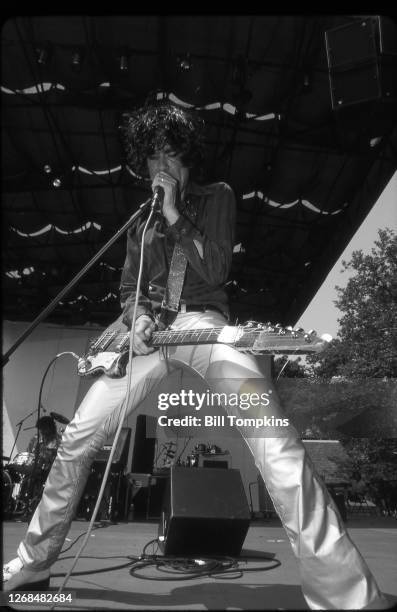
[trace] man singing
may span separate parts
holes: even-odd
[[[144,219],[128,233],[126,258],[121,278],[121,300],[124,322],[131,328],[135,301],[137,305],[133,344],[135,356],[130,365],[133,380],[127,412],[135,410],[160,380],[175,370],[187,371],[203,378],[214,392],[230,394],[247,392],[270,397],[268,405],[252,405],[247,413],[251,417],[272,417],[282,419],[284,415],[273,382],[265,377],[254,357],[223,344],[168,347],[166,352],[155,351],[148,344],[160,311],[174,256],[182,266],[183,285],[179,301],[182,305],[173,322],[173,328],[179,330],[221,327],[227,324],[228,306],[224,285],[228,277],[232,258],[235,217],[235,199],[232,189],[225,183],[199,185],[191,179],[203,158],[203,125],[197,116],[169,103],[159,103],[125,114],[121,130],[125,142],[128,164],[136,174],[148,176],[153,190],[161,188],[163,203],[145,234],[142,285],[137,296],[137,282]],[[261,474],[288,536],[300,568],[303,595],[311,609],[335,609],[386,608],[387,604],[366,564],[347,533],[335,504],[315,472],[295,429],[289,426],[271,428],[266,437],[260,437],[251,427],[239,427]],[[127,383],[127,376],[112,379],[103,374],[92,386],[65,431],[40,502],[18,549],[18,556],[4,567],[5,589],[16,590],[28,585],[32,588],[48,583],[51,565],[56,561],[73,518],[94,458],[107,436],[116,430]],[[226,413],[236,415],[238,409],[225,405]]]

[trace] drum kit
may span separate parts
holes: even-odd
[[[3,510],[4,518],[14,518],[23,517],[30,518],[41,498],[42,492],[53,461],[57,452],[56,448],[51,449],[43,447],[41,450],[39,446],[37,454],[34,452],[19,452],[11,461],[9,457],[3,457],[3,462],[6,462],[2,469],[3,493]],[[51,412],[50,415],[56,421],[65,425],[69,423],[69,419],[55,412]]]

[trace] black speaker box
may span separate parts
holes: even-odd
[[[131,472],[136,473],[144,473],[151,474],[153,470],[155,451],[156,438],[152,433],[154,426],[154,432],[157,421],[156,417],[153,417],[142,414],[137,416],[133,450],[131,465]]]
[[[397,25],[389,19],[381,17],[367,17],[327,31],[325,34],[331,93],[332,109],[339,109],[351,105],[381,100],[389,102],[397,98],[397,35]]]
[[[239,556],[250,524],[250,512],[239,470],[233,469],[211,468],[192,468],[172,467],[163,505],[159,531],[159,539],[160,547],[165,555],[196,555],[209,556],[214,555]]]
[[[373,63],[363,64],[349,70],[331,73],[330,80],[332,107],[334,110],[348,106],[377,101],[396,101],[397,97],[397,61],[394,66],[385,63],[375,62]]]

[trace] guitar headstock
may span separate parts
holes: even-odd
[[[332,339],[332,335],[326,334],[319,336],[315,330],[306,331],[302,328],[294,328],[291,326],[282,326],[281,324],[261,323],[251,320],[241,327],[243,333],[237,344],[240,348],[247,344],[251,343],[251,352],[265,353],[296,354],[304,354],[322,351]]]

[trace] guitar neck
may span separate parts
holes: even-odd
[[[149,343],[153,347],[182,345],[201,344],[213,344],[219,341],[221,335],[224,328],[197,329],[191,330],[167,330],[154,332]]]
[[[270,353],[300,353],[317,352],[324,347],[324,342],[313,332],[306,334],[299,330],[286,330],[276,327],[259,325],[255,327],[247,326],[226,326],[214,328],[183,330],[168,329],[154,332],[148,344],[153,347],[210,344],[218,343],[231,345],[240,350],[251,350],[255,352]],[[111,327],[104,332],[91,347],[91,352],[96,353],[101,351],[120,352],[128,350],[129,342],[129,332],[119,328]]]
[[[256,354],[303,354],[321,351],[329,340],[319,338],[314,331],[306,333],[300,329],[284,328],[267,324],[257,324],[249,321],[245,326],[225,326],[217,328],[182,330],[169,329],[154,332],[148,343],[153,347],[210,344],[217,343],[231,345],[240,351]],[[130,334],[125,325],[118,321],[103,332],[90,346],[86,355],[79,359],[78,372],[80,376],[93,376],[103,372],[108,376],[117,378],[125,375],[129,354]]]
[[[219,343],[231,345],[240,350],[252,350],[264,353],[278,352],[285,353],[303,353],[315,351],[316,343],[308,347],[308,342],[312,343],[313,339],[305,339],[301,336],[294,335],[290,333],[286,334],[280,333],[279,329],[276,330],[272,328],[267,329],[236,326],[226,326],[219,328],[200,329],[188,330],[167,330],[154,333],[149,344],[155,347],[165,346],[211,344]]]

